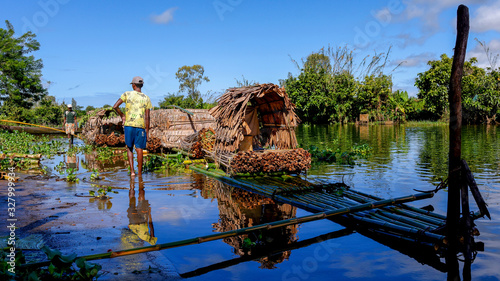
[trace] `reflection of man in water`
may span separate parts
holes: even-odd
[[[144,183],[141,176],[138,177],[139,185],[138,200],[136,205],[135,188],[134,178],[131,178],[130,182],[129,197],[129,207],[127,211],[129,220],[129,227],[131,231],[138,235],[138,237],[152,245],[156,245],[157,237],[154,237],[154,230],[151,213],[151,208],[148,200],[145,200],[145,196]]]
[[[78,156],[74,155],[70,156],[71,155],[66,155],[65,158],[66,167],[74,169],[79,170],[79,163]]]

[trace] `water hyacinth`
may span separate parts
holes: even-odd
[[[63,144],[61,141],[54,139],[50,140],[47,136],[36,136],[29,134],[25,132],[17,132],[19,131],[10,132],[2,130],[0,133],[0,149],[1,153],[41,154],[47,157],[50,157],[57,153],[61,151]]]

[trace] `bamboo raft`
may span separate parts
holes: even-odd
[[[248,234],[257,231],[267,231],[273,229],[281,228],[287,226],[341,216],[345,214],[360,212],[367,210],[398,204],[399,204],[432,197],[432,193],[420,193],[412,195],[395,198],[375,201],[357,205],[353,207],[346,207],[304,216],[275,221],[223,232],[171,242],[136,248],[117,251],[109,251],[105,253],[96,254],[78,257],[87,261],[112,258],[156,251],[191,245],[199,244],[231,237]],[[48,266],[51,261],[43,261],[32,263],[22,264],[20,267],[34,268],[39,267]],[[348,233],[351,231],[342,231],[342,233]],[[312,244],[308,240],[306,244]]]
[[[359,192],[351,189],[343,183],[313,183],[297,177],[290,177],[285,181],[279,178],[270,176],[256,176],[241,178],[229,177],[220,170],[208,170],[192,164],[191,169],[217,179],[228,184],[271,198],[278,203],[285,203],[315,213],[333,212],[346,209],[352,210],[334,218],[334,221],[346,226],[355,228],[358,232],[411,256],[418,260],[423,258],[421,253],[425,252],[425,262],[442,271],[446,270],[443,264],[439,261],[439,257],[443,255],[447,247],[448,241],[445,235],[446,216],[400,203],[356,211],[359,206],[376,202],[381,202],[381,198]],[[473,215],[473,220],[483,216],[485,212],[478,212]],[[422,195],[422,199],[432,197],[435,192],[426,192],[427,196]]]

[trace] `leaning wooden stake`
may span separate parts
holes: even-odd
[[[473,196],[479,209],[483,215],[486,215],[491,221],[491,217],[489,212],[487,208],[487,205],[482,197],[481,193],[480,193],[477,185],[473,175],[468,165],[465,160],[462,160],[461,166],[462,168],[462,175],[467,184],[468,185]]]
[[[457,35],[452,67],[451,74],[449,95],[450,117],[449,131],[450,133],[449,156],[448,195],[447,224],[447,235],[450,243],[448,248],[447,261],[449,268],[448,280],[460,280],[459,273],[458,262],[456,258],[456,254],[458,247],[458,239],[457,235],[459,227],[460,210],[461,162],[461,149],[462,105],[461,97],[462,91],[461,85],[468,38],[469,26],[469,12],[466,6],[460,5],[457,11]]]
[[[433,197],[434,193],[419,193],[417,194],[401,197],[362,204],[346,208],[338,209],[306,216],[284,220],[254,226],[215,234],[209,235],[173,242],[125,250],[85,256],[81,256],[86,260],[91,260],[104,259],[155,251],[177,247],[203,243],[239,235],[246,234],[259,230],[267,230],[295,224],[308,222],[330,218],[336,216],[368,210],[396,204],[400,204]],[[21,265],[23,267],[40,267],[49,265],[50,261],[41,262]]]

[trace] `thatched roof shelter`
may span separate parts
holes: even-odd
[[[283,88],[273,84],[262,84],[238,88],[230,88],[218,99],[218,105],[209,111],[216,118],[216,141],[214,149],[216,153],[221,152],[228,152],[232,153],[236,151],[243,140],[245,135],[252,135],[264,147],[280,149],[294,149],[298,146],[294,130],[300,121],[295,113],[295,106],[291,101]],[[256,133],[249,133],[247,122],[249,114],[254,114],[257,112],[259,126]]]

